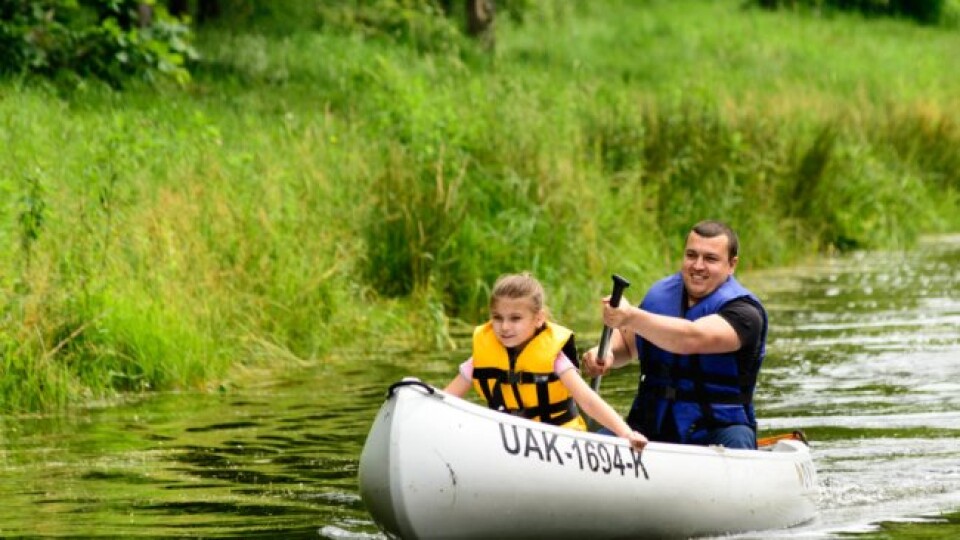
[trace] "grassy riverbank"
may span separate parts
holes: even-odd
[[[352,347],[445,347],[451,326],[481,320],[488,284],[500,273],[528,268],[545,280],[558,319],[582,319],[607,288],[612,271],[632,279],[636,298],[654,277],[673,267],[685,227],[704,216],[726,219],[742,232],[744,270],[786,264],[825,250],[906,246],[922,233],[960,230],[960,70],[956,60],[960,31],[905,22],[744,10],[735,2],[598,2],[575,8],[557,2],[518,28],[503,18],[493,60],[452,37],[435,47],[411,46],[304,27],[282,33],[206,32],[198,45],[205,59],[188,90],[109,92],[92,84],[68,90],[31,82],[0,82],[1,236],[10,249],[0,265],[2,291],[0,409],[40,409],[132,391],[222,384],[242,367],[284,369],[313,362],[338,362]]]

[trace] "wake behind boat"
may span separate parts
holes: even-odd
[[[791,527],[814,518],[818,492],[815,468],[808,447],[798,440],[781,440],[761,450],[744,450],[651,442],[642,453],[635,452],[624,439],[562,428],[500,413],[445,393],[409,377],[393,385],[372,426],[361,455],[359,473],[361,497],[378,525],[387,533],[406,539],[615,538],[682,538]]]

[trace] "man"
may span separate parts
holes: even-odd
[[[634,357],[640,358],[641,374],[637,394],[627,418],[628,424],[654,441],[696,444],[716,444],[731,448],[756,448],[756,420],[752,401],[758,373],[764,357],[768,323],[766,312],[758,299],[733,277],[738,260],[739,240],[732,229],[719,221],[701,221],[688,233],[681,271],[652,285],[639,308],[623,302],[616,308],[609,306],[609,298],[604,298],[603,319],[606,326],[620,330],[612,334],[607,358],[598,359],[596,347],[584,354],[584,367],[589,374],[596,376],[627,364]]]

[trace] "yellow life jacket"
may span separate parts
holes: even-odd
[[[586,430],[586,425],[569,393],[554,371],[554,361],[562,350],[575,363],[577,357],[572,331],[564,327],[550,323],[530,340],[514,359],[496,337],[491,322],[476,327],[473,337],[473,387],[484,397],[490,408],[571,429]]]

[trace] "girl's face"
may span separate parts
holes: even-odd
[[[491,320],[495,334],[502,345],[507,348],[520,346],[532,339],[536,332],[545,322],[545,316],[543,310],[535,311],[533,303],[529,298],[499,298],[494,302],[491,312]]]

